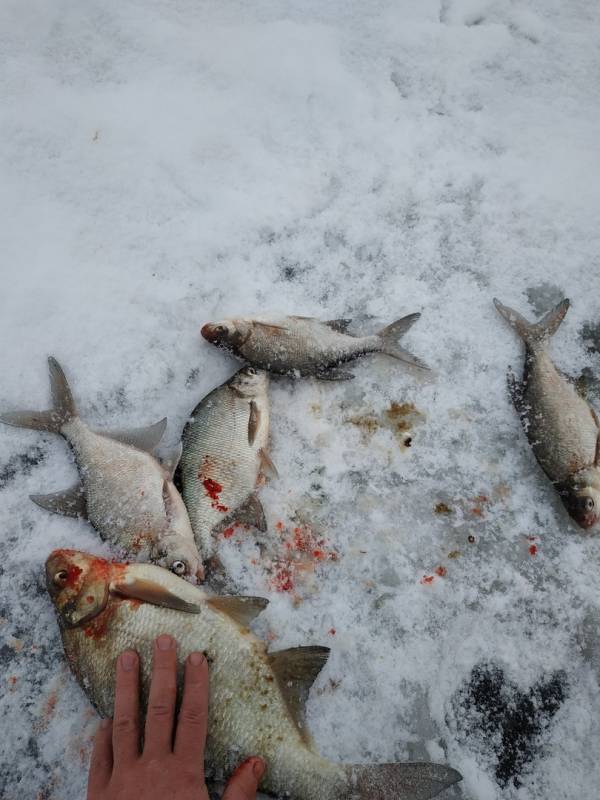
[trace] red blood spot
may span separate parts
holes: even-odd
[[[91,604],[92,603],[94,602],[94,598],[92,595],[88,595],[87,597],[86,595],[86,601]]]
[[[336,635],[336,629],[334,628],[332,628],[328,631],[329,635],[334,636]]]
[[[222,492],[223,488],[222,485],[215,481],[211,478],[204,478],[202,482],[205,488],[207,495],[213,500],[218,501],[220,492]]]
[[[275,526],[278,531],[282,531],[285,530],[285,526],[283,522],[282,521],[278,521]]]
[[[278,566],[271,582],[274,589],[279,592],[291,592],[294,588],[294,580],[291,566],[284,563]]]
[[[440,577],[445,577],[447,573],[447,569],[443,566],[438,566],[435,571],[436,574]]]
[[[537,553],[537,546],[534,544],[532,544],[528,549],[531,556],[535,556]]]
[[[420,583],[424,585],[428,585],[431,584],[434,580],[434,576],[423,576],[420,581]]]
[[[69,564],[66,569],[67,577],[64,583],[64,588],[68,587],[72,588],[76,586],[77,580],[82,573],[82,569],[73,564]]]
[[[224,538],[228,539],[232,537],[234,533],[234,528],[232,527],[227,527],[223,532],[223,534]]]
[[[17,677],[15,676],[9,676],[8,680],[11,685],[11,686],[15,686],[17,682]]]

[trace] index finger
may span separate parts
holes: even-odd
[[[203,769],[205,744],[207,732],[208,700],[208,668],[206,659],[202,653],[196,652],[191,654],[186,661],[182,703],[178,718],[174,752],[192,766],[197,765],[201,773]]]

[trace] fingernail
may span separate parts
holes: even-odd
[[[173,648],[173,641],[172,637],[167,634],[163,634],[157,638],[156,642],[159,650],[163,651],[167,651]]]
[[[102,729],[106,729],[110,726],[112,721],[110,718],[106,718],[101,720],[100,726]]]
[[[137,654],[133,651],[125,651],[121,656],[121,662],[122,668],[126,671],[130,671],[136,666],[137,662]]]
[[[259,781],[261,780],[265,772],[266,766],[262,759],[256,758],[252,766],[253,773],[256,779]]]
[[[200,652],[192,652],[189,657],[190,663],[195,666],[199,666],[203,663],[204,659],[204,654]]]

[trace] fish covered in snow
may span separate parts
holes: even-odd
[[[214,556],[215,546],[214,531],[234,521],[253,525],[262,531],[266,530],[265,514],[255,491],[266,477],[274,477],[277,473],[268,453],[269,425],[268,374],[245,366],[229,380],[209,393],[195,408],[183,432],[182,443],[183,447],[180,465],[183,496],[202,557],[206,560]]]
[[[548,477],[555,486],[569,514],[581,528],[590,529],[598,523],[600,515],[600,423],[595,411],[579,392],[575,384],[555,367],[548,352],[549,341],[558,328],[569,308],[569,300],[564,299],[537,323],[531,323],[516,311],[494,300],[497,309],[524,341],[526,347],[524,374],[521,382],[509,369],[508,383],[511,396],[537,460]]]
[[[300,647],[268,653],[264,644],[247,628],[268,602],[256,597],[230,597],[211,595],[157,566],[143,564],[119,565],[77,551],[56,549],[46,561],[46,584],[56,610],[66,656],[81,686],[102,716],[113,715],[116,658],[126,647],[136,650],[140,656],[142,684],[142,709],[147,705],[154,639],[166,630],[177,640],[179,667],[192,651],[205,651],[210,665],[210,685],[208,735],[205,757],[208,772],[230,772],[243,758],[260,755],[268,765],[260,788],[270,794],[297,800],[427,800],[461,779],[460,773],[448,767],[424,762],[371,765],[347,765],[332,763],[319,755],[305,726],[304,706],[312,683],[327,661],[329,650],[321,646]]]
[[[337,319],[324,322],[314,318],[291,316],[274,319],[252,318],[239,318],[204,324],[201,330],[202,336],[208,341],[228,351],[257,368],[276,373],[294,376],[314,376],[327,380],[344,380],[353,378],[352,372],[340,369],[340,365],[370,353],[384,353],[412,366],[428,369],[424,362],[399,345],[398,340],[421,317],[418,312],[399,319],[376,334],[368,336],[352,336],[347,331],[351,319]]]
[[[0,421],[11,425],[61,434],[71,446],[80,474],[80,480],[67,490],[45,495],[32,495],[31,499],[38,505],[54,513],[87,518],[105,540],[142,560],[149,559],[184,577],[194,580],[203,578],[204,572],[185,505],[172,480],[172,473],[179,454],[172,458],[172,464],[162,464],[152,454],[163,435],[166,425],[166,418],[147,428],[112,433],[92,431],[79,417],[68,382],[60,365],[52,356],[49,363],[53,409],[46,411],[7,412],[0,415]]]

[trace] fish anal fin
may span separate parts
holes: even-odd
[[[134,429],[129,429],[118,431],[97,431],[102,435],[140,450],[152,453],[159,443],[163,436],[167,425],[167,418],[165,418],[152,425]]]
[[[278,471],[270,457],[264,448],[259,449],[260,467],[260,471],[266,478],[273,479],[279,477]]]
[[[354,379],[354,374],[346,370],[335,367],[331,367],[317,372],[315,376],[319,379],[329,381],[345,381]]]
[[[310,738],[305,726],[304,713],[305,705],[311,687],[321,670],[327,662],[330,652],[329,648],[320,646],[309,646],[293,648],[268,654],[269,661],[281,692],[292,718],[305,741],[310,742]]]
[[[341,333],[347,333],[348,328],[352,322],[352,319],[344,318],[339,318],[325,321],[325,325],[334,330]]]
[[[128,576],[126,580],[111,584],[111,593],[130,599],[134,599],[154,605],[191,613],[199,613],[201,609],[200,605],[190,602],[159,582],[147,578]]]
[[[240,523],[250,525],[263,532],[267,531],[267,525],[264,510],[262,505],[256,494],[251,494],[235,511],[230,518]]]
[[[208,605],[214,609],[228,616],[241,626],[247,628],[254,619],[265,609],[269,602],[266,598],[247,596],[220,596],[218,597],[210,597],[207,601]]]
[[[66,490],[54,493],[43,495],[30,495],[30,499],[37,505],[53,513],[71,517],[78,517],[87,518],[87,505],[85,492],[82,482],[78,483]]]
[[[248,422],[248,440],[249,446],[253,444],[259,429],[261,420],[261,412],[256,402],[253,399],[249,404],[250,410]]]

